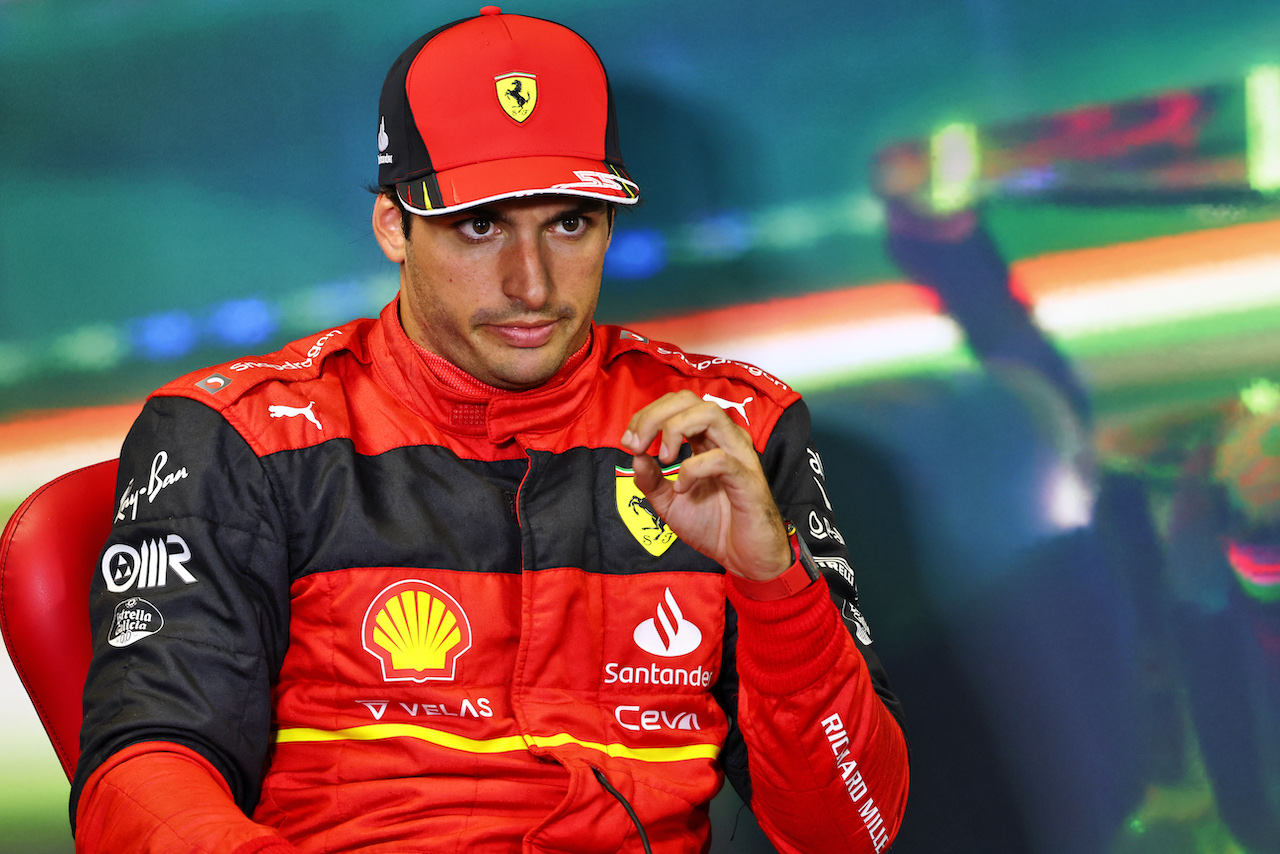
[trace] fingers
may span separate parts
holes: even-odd
[[[715,480],[719,482],[731,491],[740,491],[746,487],[745,479],[753,472],[733,456],[720,448],[714,448],[691,456],[681,464],[679,475],[672,483],[672,489],[677,494],[685,494],[694,489],[700,481]]]
[[[746,507],[770,494],[750,435],[738,425],[715,403],[702,400],[689,390],[666,394],[634,415],[623,438],[623,445],[632,452],[637,487],[656,505],[666,505],[678,495],[688,495],[703,487],[724,490],[732,505]],[[662,474],[662,466],[674,463],[678,458],[681,446],[687,440],[694,453],[682,462],[679,476],[669,482]],[[661,442],[656,458],[646,453],[656,440]]]
[[[635,484],[667,524],[689,546],[711,557],[731,572],[760,581],[774,577],[791,564],[790,544],[750,435],[714,402],[705,401],[689,390],[664,395],[632,416],[621,442],[633,455]],[[686,440],[695,452],[681,463],[678,476],[672,481],[663,476],[663,466],[675,463]],[[656,442],[659,446],[656,458],[648,453]]]
[[[749,435],[740,427],[716,404],[699,398],[691,391],[683,390],[665,395],[637,412],[630,421],[622,439],[622,445],[634,454],[644,454],[657,438],[661,440],[657,456],[664,465],[676,462],[681,445],[688,441],[696,454],[718,446],[741,460],[756,454]]]
[[[673,488],[671,482],[667,481],[662,472],[661,466],[655,458],[647,454],[636,454],[633,458],[633,466],[635,485],[645,495],[651,499],[664,497],[664,492]]]

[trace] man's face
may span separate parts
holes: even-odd
[[[409,234],[404,237],[401,270],[401,321],[409,337],[489,385],[512,390],[528,389],[548,381],[586,340],[599,295],[605,252],[609,244],[611,225],[606,204],[595,200],[561,196],[542,196],[495,202],[450,215],[413,218]],[[398,258],[382,243],[392,261]]]

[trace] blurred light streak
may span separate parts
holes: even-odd
[[[604,268],[606,277],[628,280],[641,280],[651,278],[667,266],[665,238],[656,229],[618,229],[614,235],[605,258]]]
[[[702,260],[717,261],[725,261],[735,259],[750,250],[755,242],[755,235],[751,226],[740,213],[726,212],[702,219],[689,227],[687,240],[692,253]]]
[[[227,301],[215,306],[207,323],[207,329],[213,338],[223,344],[234,346],[252,346],[268,340],[277,330],[276,310],[271,304],[259,297]]]
[[[134,340],[137,348],[145,358],[157,361],[162,361],[179,357],[191,351],[196,346],[199,336],[196,322],[188,313],[181,311],[170,311],[153,314],[142,318],[135,325]]]
[[[870,322],[858,319],[849,319],[814,329],[800,330],[774,335],[723,341],[714,347],[715,355],[756,365],[789,383],[808,390],[856,380],[869,374],[879,374],[929,361],[950,357],[961,358],[962,333],[955,321],[940,315],[892,317]]]
[[[55,361],[72,369],[94,371],[107,370],[117,365],[129,351],[128,345],[119,331],[111,324],[94,324],[75,329],[55,339],[52,344],[51,353]]]
[[[1032,307],[1039,322],[1071,352],[1082,343],[1108,342],[1104,357],[1119,349],[1166,347],[1166,352],[1151,371],[1174,371],[1179,336],[1202,346],[1204,338],[1229,339],[1240,324],[1259,325],[1263,332],[1275,322],[1267,313],[1280,311],[1280,222],[1263,222],[1037,257],[1012,264],[1016,292]],[[689,353],[711,353],[753,363],[805,391],[920,370],[952,369],[973,364],[954,325],[925,323],[915,326],[902,321],[940,315],[941,308],[934,293],[918,285],[888,283],[776,300],[633,325],[643,335],[678,343]],[[1190,357],[1203,362],[1203,352],[1197,349]]]
[[[1248,181],[1251,187],[1260,192],[1270,192],[1280,189],[1280,66],[1264,65],[1253,68],[1246,77],[1247,151]]]
[[[1134,382],[1132,360],[1141,359],[1144,378],[1172,376],[1223,357],[1227,345],[1265,356],[1280,345],[1280,222],[1265,222],[1031,258],[1012,264],[1017,293],[1031,305],[1036,317],[1074,356],[1088,342],[1105,342],[1099,362],[1087,365],[1093,383]],[[757,365],[803,392],[925,371],[951,371],[974,366],[956,323],[944,315],[938,297],[927,288],[907,283],[880,283],[780,298],[682,316],[627,324],[633,330],[653,339],[675,343],[689,354],[712,354]],[[78,420],[72,432],[30,427],[26,420],[0,425],[0,496],[20,497],[61,473],[115,454],[133,417],[103,418],[101,409],[84,409],[58,415]],[[308,295],[328,304],[319,314],[372,297],[374,289],[334,284]],[[1062,483],[1058,512],[1064,525],[1081,516],[1074,485]],[[97,355],[110,336],[85,335],[86,350]],[[1098,366],[1119,365],[1114,378],[1099,380]]]
[[[1036,320],[1049,332],[1066,337],[1111,332],[1251,309],[1280,303],[1280,254],[1269,257],[1250,259],[1174,272],[1165,272],[1125,279],[1102,279],[1076,291],[1049,295],[1038,301],[1034,311]]]
[[[1268,604],[1280,601],[1280,551],[1273,546],[1228,541],[1228,560],[1245,590],[1251,597]]]
[[[1259,378],[1241,391],[1240,396],[1241,402],[1250,414],[1265,414],[1273,412],[1280,408],[1280,386],[1270,380]]]
[[[706,352],[701,346],[733,339],[774,335],[786,331],[801,331],[836,320],[861,320],[865,322],[914,314],[936,314],[941,311],[939,298],[929,289],[918,285],[905,283],[883,283],[799,295],[631,324],[631,328],[655,338],[678,343],[690,352]]]
[[[1070,530],[1089,526],[1093,516],[1094,494],[1092,487],[1082,476],[1076,467],[1060,462],[1050,470],[1043,483],[1044,510],[1046,521],[1057,530]]]
[[[20,500],[44,483],[59,475],[90,464],[118,456],[125,434],[143,407],[140,401],[127,404],[31,413],[0,425],[0,499]]]
[[[34,361],[29,353],[23,348],[15,344],[0,341],[0,386],[9,385],[19,382],[27,376],[31,371]]]
[[[279,302],[278,311],[284,328],[291,334],[302,335],[323,327],[338,325],[356,317],[375,317],[384,305],[394,296],[399,286],[398,271],[378,274],[365,279],[350,279],[328,282],[300,289],[284,295]]]
[[[753,216],[757,246],[774,251],[792,251],[813,246],[833,232],[838,224],[823,211],[810,204],[795,204],[769,208]]]
[[[931,173],[931,204],[937,213],[955,212],[972,205],[977,193],[977,183],[981,167],[981,156],[976,127],[967,123],[954,123],[938,129],[930,139]]]

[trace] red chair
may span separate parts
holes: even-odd
[[[81,698],[91,656],[91,636],[88,617],[89,584],[113,522],[114,496],[118,460],[109,460],[68,473],[39,488],[15,511],[0,537],[0,631],[20,678],[33,703],[68,779],[73,775],[79,754],[79,738],[82,715]]]

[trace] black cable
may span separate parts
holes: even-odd
[[[611,785],[600,769],[594,766],[590,766],[595,776],[605,790],[616,798],[624,808],[638,831],[644,850],[647,854],[653,854],[645,831],[632,807],[622,794]]]

